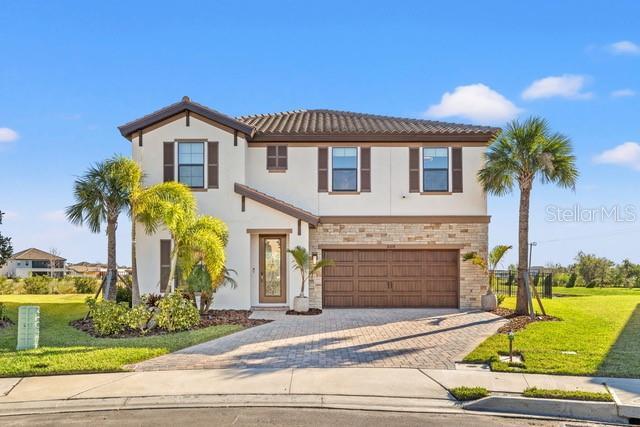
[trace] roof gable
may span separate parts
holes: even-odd
[[[35,248],[29,248],[22,251],[16,253],[9,259],[16,260],[66,260],[66,259],[39,249]]]
[[[224,114],[194,102],[189,99],[186,95],[180,102],[175,103],[135,120],[120,126],[118,128],[122,136],[128,138],[133,134],[161,121],[187,111],[198,114],[206,118],[243,133],[250,137],[253,135],[254,131],[253,127]]]

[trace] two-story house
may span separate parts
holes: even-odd
[[[66,259],[54,254],[35,248],[29,248],[12,255],[3,266],[0,266],[0,276],[4,276],[14,278],[24,278],[34,276],[49,276],[59,278],[63,277],[67,274],[66,263]]]
[[[180,101],[118,128],[131,143],[133,157],[142,167],[147,185],[175,179],[191,187],[197,199],[199,211],[222,219],[228,226],[227,267],[236,271],[239,287],[218,289],[214,307],[242,309],[259,306],[291,306],[300,289],[300,278],[294,271],[286,249],[299,245],[308,249],[314,259],[329,258],[336,263],[313,278],[307,290],[312,307],[444,307],[477,308],[488,283],[479,268],[461,261],[464,251],[487,252],[488,217],[486,196],[475,176],[483,164],[483,154],[497,128],[328,110],[305,110],[233,118],[184,98]],[[142,293],[161,292],[169,270],[170,237],[167,231],[148,236],[138,225],[137,238],[139,276]]]

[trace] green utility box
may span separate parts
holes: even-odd
[[[17,350],[34,349],[38,347],[39,339],[39,306],[20,306],[18,313],[18,325]]]

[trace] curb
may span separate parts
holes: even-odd
[[[336,395],[274,395],[244,394],[242,395],[188,395],[115,398],[92,398],[36,401],[0,403],[0,416],[45,414],[50,413],[89,412],[112,410],[191,408],[237,407],[287,407],[341,409],[425,413],[464,413],[458,402],[442,399],[403,398]]]
[[[483,398],[463,405],[464,410],[487,412],[518,414],[569,419],[575,419],[611,423],[617,423],[628,424],[628,419],[620,416],[615,402],[602,402],[550,399],[541,399],[516,396],[503,396],[497,395]]]

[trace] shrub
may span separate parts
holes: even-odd
[[[148,307],[144,304],[141,304],[129,310],[128,310],[125,316],[126,325],[130,328],[138,331],[143,335],[147,333],[149,329],[148,326],[151,319],[153,315],[153,311]]]
[[[565,285],[566,288],[571,288],[575,287],[577,279],[577,274],[574,272],[575,273],[571,273],[571,274]]]
[[[154,294],[152,293],[150,294],[146,294],[142,296],[141,300],[143,304],[150,308],[155,307],[157,306],[158,302],[162,299],[162,295],[158,294]]]
[[[72,279],[75,292],[81,294],[90,294],[96,292],[96,279],[89,277],[74,277]]]
[[[67,280],[55,279],[50,286],[52,294],[71,294],[75,293],[75,289],[73,285],[74,284]]]
[[[503,303],[506,298],[506,295],[502,294],[497,294],[496,296],[497,300],[497,304],[499,307]]]
[[[130,308],[131,306],[132,296],[132,292],[130,287],[119,285],[121,286],[117,286],[116,293],[116,302],[121,303],[126,303]]]
[[[178,293],[173,293],[159,300],[158,305],[159,311],[156,319],[159,327],[171,332],[190,329],[199,323],[200,317],[198,309],[193,305],[191,301],[184,298]]]
[[[33,276],[24,279],[24,290],[26,294],[49,294],[50,290],[49,286],[51,282],[51,278],[47,276]]]
[[[125,331],[127,324],[127,315],[128,309],[126,304],[105,300],[97,301],[92,298],[87,298],[87,304],[90,309],[90,314],[93,320],[94,329],[98,335],[103,336],[116,335]]]
[[[488,389],[481,387],[468,387],[463,386],[459,387],[451,388],[450,392],[457,400],[462,401],[467,401],[479,399],[485,397],[489,395]]]
[[[1,321],[7,318],[6,313],[6,307],[4,303],[0,302],[0,321]]]
[[[0,295],[6,295],[13,294],[15,290],[13,283],[13,282],[3,277],[0,277]]]

